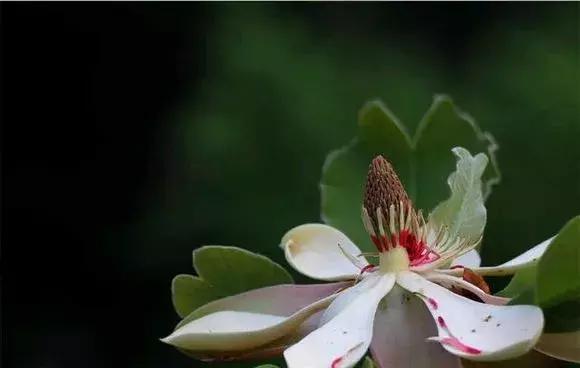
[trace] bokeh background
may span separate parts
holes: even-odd
[[[277,245],[282,234],[294,225],[319,220],[318,178],[327,152],[348,142],[355,133],[357,111],[367,99],[380,97],[412,132],[436,93],[447,93],[499,141],[498,161],[504,178],[488,201],[489,219],[483,250],[484,264],[502,261],[556,233],[566,220],[580,212],[580,66],[579,4],[571,3],[201,3],[1,4],[2,120],[2,360],[5,367],[205,367],[157,341],[178,322],[170,301],[170,282],[174,274],[191,272],[191,250],[203,244],[238,245],[267,255],[285,265]]]

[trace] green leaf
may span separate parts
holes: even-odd
[[[452,237],[458,236],[465,239],[469,239],[476,241],[480,239],[483,233],[486,221],[486,209],[484,205],[482,190],[482,176],[488,163],[488,159],[486,155],[482,153],[477,154],[474,158],[465,148],[457,147],[452,149],[453,153],[457,156],[458,160],[456,166],[456,171],[451,174],[448,179],[448,184],[451,190],[451,196],[445,201],[439,204],[433,211],[430,217],[435,223],[448,226],[448,231]]]
[[[545,332],[572,332],[580,329],[580,299],[576,299],[574,300],[566,301],[552,307],[543,308],[545,319],[545,326],[546,324]]]
[[[482,131],[471,116],[457,108],[450,97],[442,95],[436,95],[432,105],[421,121],[414,139],[416,163],[416,179],[418,187],[416,202],[426,209],[431,209],[444,198],[448,190],[444,182],[449,172],[453,171],[454,161],[449,154],[452,148],[459,146],[464,147],[472,152],[484,152],[489,156],[491,163],[484,172],[483,179],[483,196],[486,200],[492,191],[492,186],[498,183],[500,179],[500,175],[495,156],[495,152],[498,147],[493,137],[490,133]]]
[[[196,309],[214,300],[246,291],[273,285],[293,283],[292,277],[284,268],[266,257],[237,247],[217,246],[205,246],[193,251],[193,265],[199,277],[188,275],[179,275],[174,278],[172,284],[172,298],[175,310],[182,319]]]
[[[254,368],[279,368],[278,366],[271,364],[267,364],[263,365],[257,366]]]
[[[534,287],[536,276],[536,268],[535,264],[529,266],[519,270],[517,272],[512,278],[507,286],[501,291],[496,294],[500,296],[512,298],[515,300],[519,297],[521,297],[529,292]]]
[[[293,283],[292,277],[284,268],[266,257],[237,247],[215,246],[205,246],[194,251],[193,256],[193,263],[196,270],[199,275],[213,286],[221,290],[224,294],[231,295],[243,292],[249,290],[274,285],[288,283]]]
[[[580,216],[577,216],[568,222],[552,242],[538,263],[537,286],[536,294],[539,304],[544,307],[551,307],[570,300],[580,300]]]
[[[576,330],[580,328],[580,215],[568,222],[550,244],[545,252],[538,261],[518,271],[505,289],[498,293],[498,295],[513,298],[509,304],[534,304],[539,306],[544,310],[546,332],[567,332]]]
[[[381,153],[392,163],[405,187],[418,209],[429,210],[446,197],[448,190],[444,180],[453,169],[455,161],[450,153],[451,149],[459,145],[473,152],[485,152],[491,157],[491,163],[484,172],[483,191],[483,198],[490,194],[491,186],[499,180],[499,174],[494,156],[496,146],[490,134],[481,132],[473,120],[456,108],[451,99],[445,96],[436,96],[431,107],[420,123],[416,136],[412,140],[404,127],[390,111],[380,101],[372,101],[366,104],[360,112],[357,137],[348,145],[330,153],[324,164],[321,181],[321,217],[327,223],[341,230],[363,249],[368,251],[373,249],[360,220],[360,214],[367,169],[373,157]]]
[[[172,299],[175,311],[182,319],[192,311],[220,297],[221,295],[218,290],[201,278],[185,274],[181,274],[176,276],[175,276],[172,282]]]

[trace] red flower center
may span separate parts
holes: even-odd
[[[403,247],[407,252],[411,266],[416,266],[428,263],[438,259],[439,255],[435,252],[427,247],[425,241],[419,238],[409,230],[403,229],[397,234],[392,234],[389,240],[386,235],[380,236],[371,236],[372,241],[380,252],[384,252],[396,247]]]

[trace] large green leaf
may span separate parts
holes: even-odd
[[[533,290],[535,282],[537,269],[535,263],[529,266],[518,270],[516,274],[512,278],[509,283],[504,289],[496,294],[500,296],[513,298],[515,302],[517,298],[522,298],[529,294],[530,290],[534,291]]]
[[[542,307],[546,320],[545,331],[550,332],[564,332],[577,330],[580,326],[580,215],[568,222],[550,244],[546,251],[539,260],[518,271],[505,289],[497,294],[513,298],[510,304],[535,304]]]
[[[540,260],[538,265],[537,282],[537,295],[538,303],[546,308],[556,306],[563,302],[573,300],[580,300],[580,216],[577,216],[568,222],[552,242],[549,247]]]
[[[237,247],[219,246],[205,246],[193,251],[193,265],[199,277],[181,274],[175,277],[172,284],[172,298],[175,310],[182,318],[188,315],[194,310],[201,306],[219,298],[237,294],[245,291],[278,284],[293,283],[292,277],[284,268],[266,257]]]
[[[496,146],[491,136],[482,132],[471,118],[457,109],[450,98],[445,96],[436,96],[432,105],[420,123],[415,138],[411,139],[403,126],[384,104],[378,101],[368,102],[359,113],[358,135],[350,144],[329,154],[323,168],[321,183],[321,216],[324,221],[346,233],[352,240],[365,250],[373,249],[360,220],[360,213],[365,180],[368,166],[374,156],[382,154],[392,163],[417,208],[430,211],[437,203],[446,198],[448,191],[445,180],[449,173],[453,171],[455,160],[450,152],[453,147],[461,146],[473,152],[486,152],[490,157],[491,163],[485,171],[482,190],[484,198],[490,193],[491,185],[499,181],[499,172],[495,163],[494,153]]]
[[[481,152],[474,157],[465,149],[461,147],[452,148],[453,153],[458,157],[456,171],[449,176],[448,182],[451,192],[450,198],[441,203],[435,208],[431,214],[429,219],[442,226],[447,226],[449,232],[452,237],[458,236],[465,239],[469,239],[476,241],[480,239],[485,227],[486,219],[486,209],[484,205],[482,190],[482,176],[488,163],[488,159],[486,155]]]

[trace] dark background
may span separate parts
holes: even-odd
[[[319,196],[317,184],[326,152],[347,142],[355,131],[356,111],[367,98],[380,97],[413,131],[434,93],[447,92],[500,142],[499,161],[504,180],[489,200],[489,222],[483,252],[485,264],[502,261],[557,232],[567,219],[580,212],[580,123],[578,3],[500,3],[234,4],[151,4],[119,3],[67,4],[1,3],[2,124],[2,364],[8,367],[188,367],[201,366],[156,340],[168,334],[178,319],[171,306],[169,285],[173,274],[191,272],[191,250],[202,244],[228,244],[246,247],[284,263],[276,245],[281,235],[294,225],[318,219]]]

